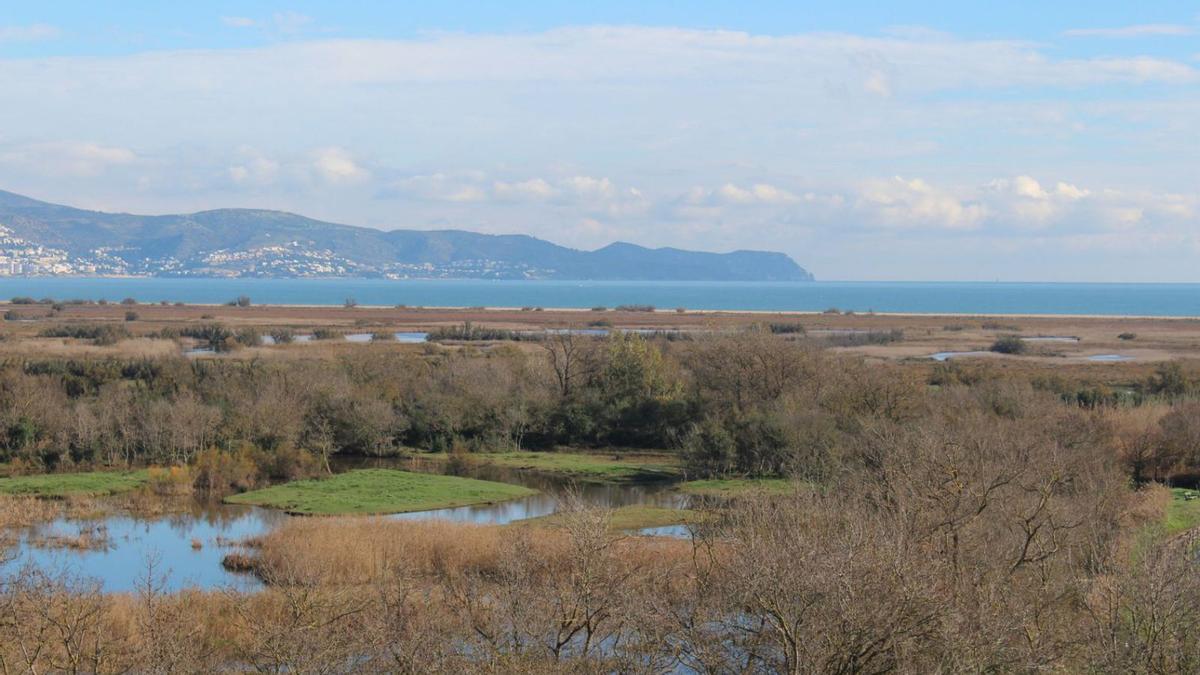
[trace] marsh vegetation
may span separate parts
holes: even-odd
[[[556,475],[591,486],[652,484],[699,495],[682,510],[649,503],[609,509],[566,497],[549,517],[501,526],[365,516],[284,519],[228,550],[202,540],[196,554],[223,557],[258,581],[254,588],[179,589],[150,561],[133,592],[107,593],[91,581],[13,562],[0,569],[0,666],[9,670],[99,672],[248,670],[278,672],[937,672],[991,671],[1192,672],[1200,661],[1200,582],[1193,551],[1200,511],[1191,489],[1200,484],[1200,375],[1191,361],[1056,370],[1029,357],[958,362],[868,360],[829,341],[767,326],[676,340],[621,331],[598,337],[573,331],[547,332],[537,341],[408,346],[394,341],[310,352],[306,358],[30,355],[0,361],[0,532],[9,533],[122,499],[148,505],[191,495],[209,495],[308,513],[384,513],[519,496],[520,486],[464,478],[480,468]],[[341,472],[348,458],[429,462],[440,474],[403,474],[394,467]],[[683,538],[630,536],[631,528],[679,526]]]

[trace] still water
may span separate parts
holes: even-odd
[[[54,277],[0,278],[0,299],[17,296],[119,300],[130,296],[142,302],[173,301],[218,304],[246,294],[256,303],[281,304],[342,305],[348,297],[364,305],[535,307],[585,308],[626,304],[649,304],[664,309],[684,308],[713,310],[822,311],[831,308],[859,311],[972,314],[1080,314],[1168,316],[1200,316],[1200,284],[877,282],[659,282],[328,279],[98,279]]]
[[[217,503],[197,506],[187,512],[143,519],[120,515],[91,520],[59,520],[24,531],[16,547],[17,557],[0,571],[9,571],[30,563],[42,569],[97,581],[106,592],[133,592],[145,578],[149,562],[154,561],[156,577],[165,576],[167,588],[256,588],[260,583],[252,576],[227,571],[219,564],[225,555],[235,549],[238,541],[266,533],[293,516],[275,510]],[[540,491],[535,495],[504,502],[392,515],[395,519],[414,520],[437,519],[476,524],[501,524],[553,514],[565,505],[568,494],[590,506],[615,507],[638,504],[680,508],[688,505],[688,497],[673,490],[670,483],[634,484],[575,484],[560,478],[490,466],[478,466],[469,471],[472,477],[520,484]],[[83,528],[100,533],[106,540],[105,546],[89,549],[49,548],[38,543],[48,537],[77,535]],[[337,471],[368,466],[434,471],[439,465],[395,460],[345,460],[334,466]],[[684,529],[650,533],[666,536],[685,536]]]

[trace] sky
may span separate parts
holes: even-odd
[[[526,233],[579,249],[617,241],[718,251],[749,249],[784,251],[822,280],[1200,281],[1200,4],[1180,2],[875,2],[531,2],[94,2],[6,2],[0,17],[0,189],[85,208],[140,213],[175,213],[227,207],[273,208],[373,228],[466,229],[491,233]]]

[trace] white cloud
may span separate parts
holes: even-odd
[[[0,26],[0,43],[9,42],[31,42],[58,39],[61,35],[61,30],[55,26],[41,23],[20,26],[16,25]]]
[[[317,176],[324,181],[331,184],[341,184],[361,182],[369,178],[371,173],[356,162],[349,152],[342,148],[336,147],[327,147],[316,151],[311,166]]]
[[[496,198],[503,200],[524,201],[546,201],[552,199],[558,195],[559,191],[544,179],[537,178],[514,182],[497,181],[493,183],[492,191]]]
[[[256,28],[266,33],[282,36],[296,36],[312,26],[313,20],[310,16],[294,12],[278,12],[265,19],[259,19],[243,16],[223,16],[219,18],[225,26],[240,29]]]
[[[489,198],[487,192],[482,185],[482,176],[474,173],[458,174],[436,173],[432,174],[412,176],[395,182],[392,191],[411,197],[424,200],[458,203],[483,202]]]
[[[254,148],[245,147],[240,149],[238,161],[227,168],[227,174],[232,181],[239,185],[254,185],[259,186],[273,184],[280,175],[281,163],[262,154]]]
[[[907,179],[898,176],[888,181],[868,181],[859,191],[857,206],[859,210],[873,219],[876,224],[885,227],[909,227],[967,230],[979,228],[988,212],[981,204],[968,202],[946,190],[937,188],[919,178]]]
[[[131,149],[88,142],[75,142],[57,141],[20,145],[0,150],[0,162],[44,175],[51,176],[63,174],[87,177],[95,176],[112,167],[131,164],[138,160],[137,154]]]
[[[1087,28],[1065,30],[1064,35],[1071,37],[1135,38],[1140,37],[1169,36],[1189,36],[1194,34],[1195,30],[1192,26],[1177,24],[1139,24],[1113,28]]]

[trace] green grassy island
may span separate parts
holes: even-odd
[[[384,469],[362,469],[320,479],[297,481],[231,496],[225,499],[228,503],[248,504],[284,510],[290,513],[317,515],[367,514],[386,514],[430,510],[509,500],[534,494],[534,490],[520,486],[467,478]]]

